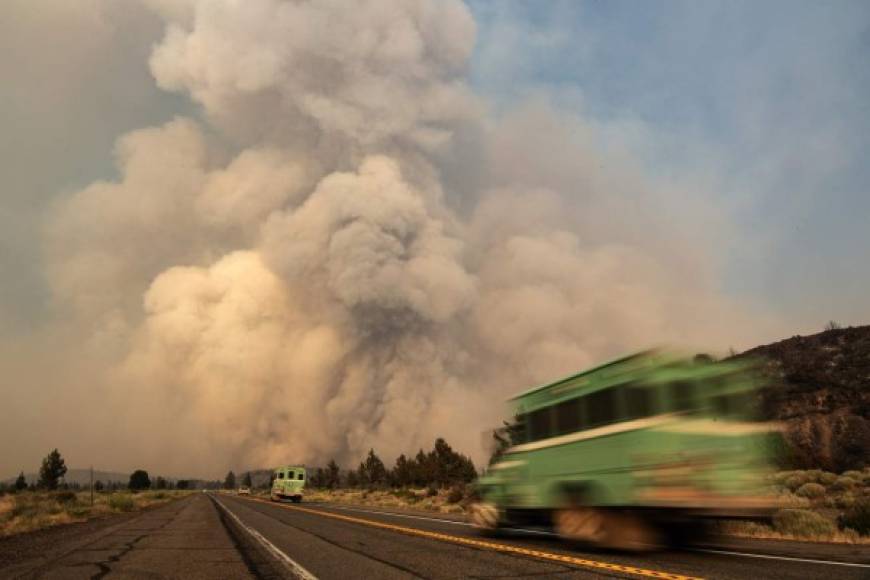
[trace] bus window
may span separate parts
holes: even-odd
[[[610,387],[591,394],[586,397],[586,407],[588,415],[588,422],[590,427],[598,426],[613,423],[617,418],[618,414],[616,396],[616,391]]]
[[[555,407],[556,421],[556,434],[564,434],[582,430],[581,405],[581,399],[578,398],[563,402],[559,404]]]
[[[551,431],[551,423],[550,419],[551,415],[551,408],[543,408],[528,414],[529,440],[533,441],[545,438],[549,436]]]
[[[294,472],[292,471],[288,471],[286,475],[288,477],[286,478],[290,480],[294,479]]]
[[[672,411],[690,411],[694,409],[693,393],[692,383],[681,381],[669,384],[670,390],[671,403],[670,407]]]
[[[627,385],[622,388],[626,416],[624,418],[629,420],[647,417],[654,413],[654,406],[653,393],[649,387],[642,385]]]
[[[277,476],[277,479],[282,480],[284,479],[284,472],[279,472]]]
[[[298,480],[303,480],[304,478],[304,474],[300,472],[298,475]]]

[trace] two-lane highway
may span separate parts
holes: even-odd
[[[256,499],[217,495],[212,498],[246,534],[250,535],[285,565],[285,571],[298,577],[335,578],[574,578],[590,577],[661,578],[760,578],[799,579],[828,577],[841,579],[870,577],[870,558],[855,557],[839,562],[799,554],[784,556],[766,554],[726,553],[732,551],[666,551],[643,555],[580,551],[547,534],[532,530],[494,538],[483,538],[465,522],[453,518],[390,512],[376,509],[320,504],[278,504]]]

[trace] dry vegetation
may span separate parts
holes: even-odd
[[[116,513],[136,511],[150,506],[168,502],[191,492],[179,491],[153,491],[137,493],[127,492],[97,493],[94,497],[94,506],[90,502],[90,493],[66,491],[53,492],[35,491],[24,491],[17,493],[0,496],[0,537],[4,537],[58,525],[81,521]]]
[[[837,474],[819,470],[800,470],[779,472],[771,477],[771,487],[781,502],[782,509],[776,513],[771,524],[729,521],[721,523],[720,530],[727,535],[760,538],[802,540],[829,542],[870,544],[870,467],[861,471],[853,470]]]
[[[306,501],[327,502],[352,505],[382,507],[428,511],[440,513],[464,513],[466,508],[473,500],[471,486],[456,485],[449,488],[394,489],[374,490],[352,489],[312,489],[306,490]],[[268,496],[268,491],[264,491],[263,495]]]

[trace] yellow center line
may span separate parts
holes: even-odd
[[[551,561],[572,564],[584,567],[607,570],[640,576],[673,580],[702,580],[697,577],[687,576],[612,563],[541,551],[511,545],[492,542],[418,529],[340,514],[285,504],[276,504],[267,500],[253,499],[257,501],[290,510],[303,512],[349,522],[393,531],[415,536],[504,553],[515,554]]]

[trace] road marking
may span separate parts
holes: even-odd
[[[274,557],[280,562],[284,564],[294,576],[302,580],[318,580],[317,577],[303,567],[278,548],[258,532],[245,524],[231,511],[217,499],[213,498],[216,504],[222,508],[235,522],[256,540]]]
[[[330,504],[324,504],[324,507],[334,509],[379,515],[385,515],[402,518],[423,520],[441,523],[469,527],[475,527],[471,523],[453,520],[395,513],[396,512],[367,510]],[[509,533],[520,532],[532,534],[551,536],[557,536],[551,531],[508,527],[503,530]]]
[[[571,564],[589,568],[601,569],[640,576],[666,579],[671,580],[700,580],[699,578],[640,568],[600,561],[591,560],[510,545],[445,534],[390,524],[382,522],[296,506],[284,504],[272,504],[284,509],[303,512],[311,514],[398,532],[411,535],[462,545],[505,553],[523,555],[545,560]],[[273,503],[263,500],[253,500],[265,503]]]
[[[722,554],[748,557],[766,559],[780,560],[801,562],[819,564],[843,566],[849,567],[870,568],[870,564],[866,564],[845,562],[811,559],[785,556],[781,556],[752,553],[746,553],[722,550],[708,549],[693,549],[693,551],[717,554]]]

